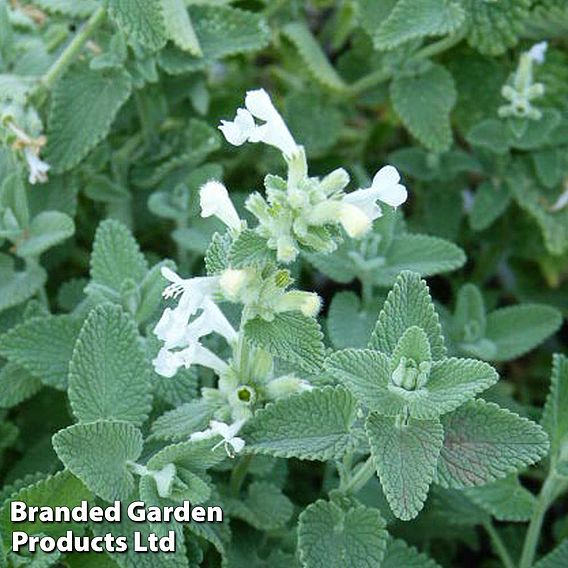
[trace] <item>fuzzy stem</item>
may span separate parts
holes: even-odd
[[[558,495],[568,488],[568,482],[560,479],[553,469],[549,474],[544,483],[539,494],[526,534],[522,553],[519,568],[529,568],[533,565],[538,545],[540,534],[545,516],[547,511]]]
[[[355,494],[366,485],[369,480],[375,475],[376,469],[372,456],[369,457],[352,477],[345,484],[343,488],[339,488],[345,493],[350,493]]]
[[[57,80],[65,70],[75,59],[86,42],[97,28],[104,20],[106,16],[106,9],[100,6],[91,16],[58,58],[51,66],[41,80],[43,87],[49,90],[52,89]]]
[[[413,60],[423,60],[439,54],[453,47],[462,41],[466,34],[466,28],[462,26],[462,28],[455,33],[444,38],[436,42],[430,44],[417,51],[412,57]]]
[[[493,545],[495,551],[499,557],[503,564],[505,568],[515,568],[515,564],[512,559],[508,550],[504,543],[499,534],[493,525],[491,521],[484,523],[483,525],[490,538]]]
[[[233,497],[238,497],[240,493],[241,488],[248,471],[253,455],[249,454],[242,457],[231,473],[230,484],[230,492]]]

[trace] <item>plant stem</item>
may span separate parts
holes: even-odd
[[[241,488],[249,468],[253,455],[249,454],[242,457],[236,466],[233,470],[231,474],[230,483],[230,489],[231,495],[235,498],[239,496]]]
[[[360,466],[358,470],[345,484],[343,488],[341,488],[344,493],[350,493],[355,494],[375,475],[376,469],[372,456],[368,456],[370,457]]]
[[[439,54],[453,47],[462,41],[466,34],[466,29],[463,27],[455,33],[422,48],[410,57],[410,61],[419,61]],[[351,95],[358,95],[367,90],[389,80],[393,74],[392,70],[382,68],[371,72],[367,75],[356,81],[351,85],[348,91]]]
[[[515,564],[512,559],[508,550],[504,543],[499,534],[493,525],[491,521],[483,524],[483,525],[489,536],[493,545],[495,551],[499,557],[503,564],[505,568],[515,568]]]
[[[373,298],[373,290],[374,286],[373,285],[368,277],[362,277],[361,280],[362,291],[361,289],[362,297],[362,304],[364,309],[370,308]]]
[[[97,28],[104,20],[106,15],[106,11],[104,7],[100,7],[93,13],[89,19],[64,50],[56,61],[51,66],[43,77],[41,81],[43,87],[49,90],[52,88],[56,81],[69,65],[73,62],[88,39]]]
[[[360,79],[359,79],[352,84],[349,89],[349,93],[353,95],[357,95],[384,82],[388,81],[392,77],[392,73],[390,70],[378,69],[371,72]]]
[[[547,511],[558,495],[568,488],[568,482],[559,478],[556,474],[554,470],[551,470],[542,487],[535,506],[526,534],[522,553],[519,568],[531,568],[537,551],[538,543],[544,519]]]
[[[455,33],[444,38],[436,42],[434,42],[424,47],[415,53],[410,59],[417,61],[429,58],[435,55],[437,55],[453,47],[462,41],[466,34],[466,28],[462,26],[462,28]]]

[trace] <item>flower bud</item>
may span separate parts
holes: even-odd
[[[343,203],[340,211],[339,218],[342,225],[348,235],[352,238],[360,238],[370,230],[372,225],[371,219],[360,209],[357,207],[348,203]]]

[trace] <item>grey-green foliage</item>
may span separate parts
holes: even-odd
[[[561,314],[555,309],[547,305],[526,304],[504,307],[487,313],[482,293],[474,284],[467,284],[460,289],[457,296],[455,311],[452,318],[447,324],[448,333],[457,352],[492,361],[505,361],[519,357],[536,346],[558,330],[562,322]]]
[[[487,364],[477,360],[446,357],[444,343],[438,318],[426,286],[415,274],[405,272],[398,278],[380,313],[368,349],[347,349],[333,353],[326,361],[326,370],[337,380],[344,384],[370,413],[366,421],[366,430],[373,459],[389,505],[397,517],[407,520],[415,517],[424,505],[430,484],[434,481],[450,487],[481,485],[504,477],[540,459],[548,449],[547,436],[539,426],[508,411],[473,397],[494,384],[498,378],[496,371]]]

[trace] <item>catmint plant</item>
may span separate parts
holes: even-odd
[[[467,563],[484,568],[561,568],[568,559],[568,365],[564,319],[568,311],[568,94],[567,9],[565,0],[346,0],[233,2],[165,0],[0,0],[0,568],[139,568],[449,568]]]

